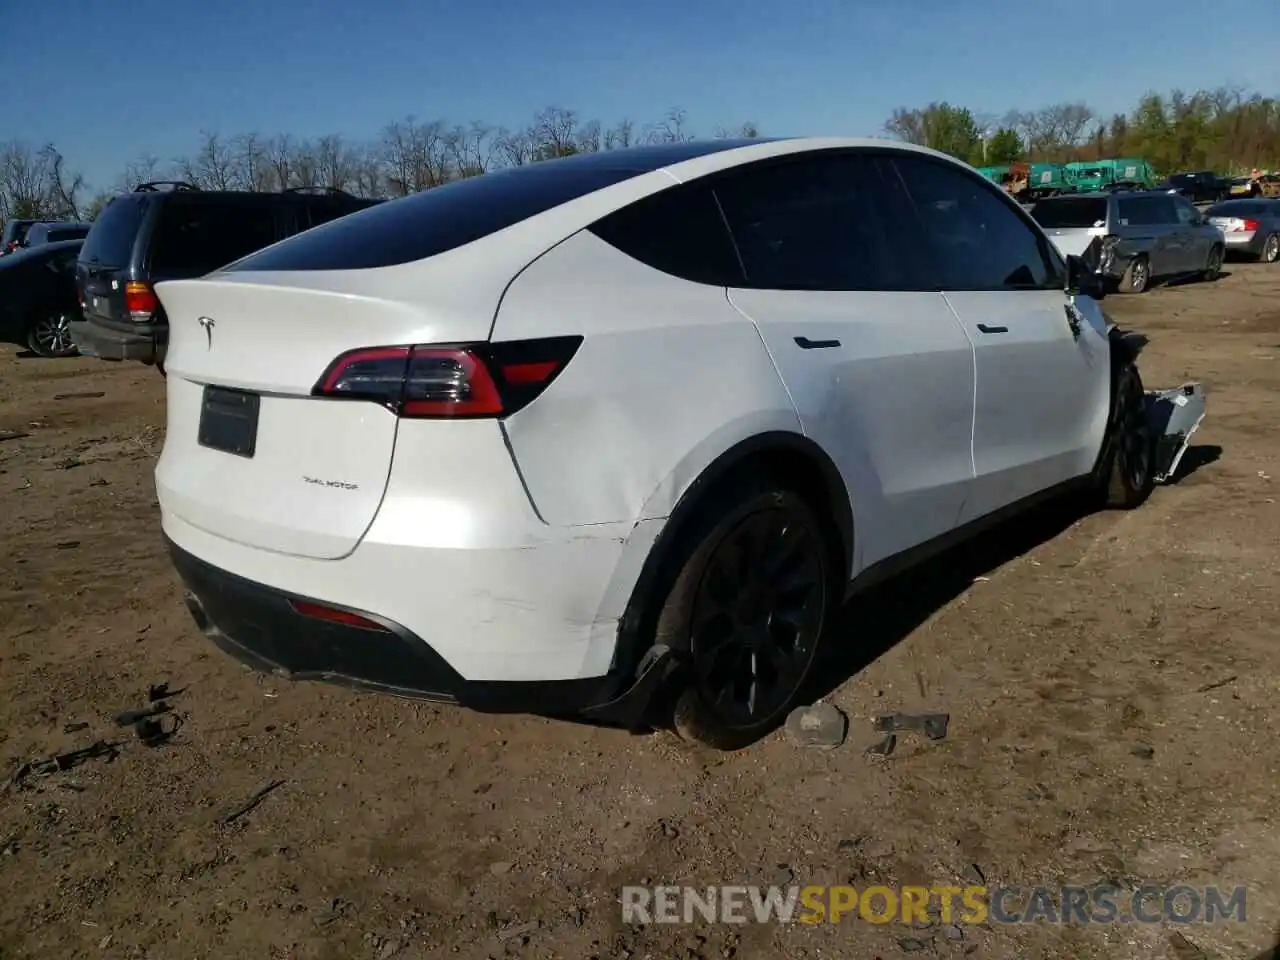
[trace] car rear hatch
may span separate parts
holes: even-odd
[[[168,417],[165,447],[155,475],[162,506],[179,518],[210,533],[254,547],[318,559],[340,559],[355,548],[374,519],[387,485],[399,422],[397,412],[378,402],[355,402],[312,395],[340,356],[360,348],[385,347],[388,357],[397,345],[486,341],[497,300],[484,309],[456,311],[382,297],[396,286],[375,278],[390,271],[375,270],[342,276],[336,273],[238,275],[161,283],[156,287],[171,326],[167,364]],[[425,289],[448,280],[417,264]]]
[[[76,280],[85,319],[118,323],[149,320],[156,307],[154,294],[148,285],[129,282],[128,273],[136,239],[148,209],[147,198],[135,195],[127,195],[112,199],[98,216],[87,236],[78,258]]]
[[[1073,197],[1051,198],[1037,202],[1030,211],[1033,218],[1039,223],[1046,234],[1063,255],[1082,255],[1108,234],[1107,223],[1107,197]]]

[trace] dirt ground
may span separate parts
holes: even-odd
[[[115,759],[95,755],[62,772],[38,767],[0,793],[0,957],[203,958],[765,958],[941,956],[989,958],[1202,956],[1251,959],[1273,945],[1280,916],[1280,658],[1279,508],[1280,267],[1231,263],[1226,278],[1105,301],[1117,321],[1152,338],[1141,363],[1149,387],[1202,379],[1209,389],[1209,414],[1179,479],[1134,513],[1079,516],[1055,507],[964,548],[860,601],[846,613],[838,654],[822,669],[830,700],[850,715],[849,741],[834,751],[800,748],[780,733],[739,754],[699,753],[672,740],[525,717],[492,717],[253,675],[210,646],[192,627],[161,545],[151,472],[164,432],[163,380],[153,369],[82,359],[46,361],[0,351],[0,432],[0,467],[0,781],[26,764],[101,741],[120,744]],[[909,927],[900,923],[623,925],[617,898],[624,883],[972,883],[975,875],[991,884],[1031,886],[1104,882],[1247,886],[1245,923]],[[869,755],[873,715],[896,710],[948,711],[951,729],[940,742],[904,734],[888,758]],[[149,748],[112,720],[166,682],[180,727],[168,742]],[[257,792],[276,783],[253,809],[236,814]]]

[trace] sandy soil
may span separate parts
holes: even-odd
[[[1149,386],[1206,381],[1211,411],[1180,478],[1134,513],[1079,516],[1055,508],[989,536],[868,597],[847,612],[840,652],[823,671],[830,699],[851,717],[848,743],[832,752],[802,749],[779,734],[740,754],[703,754],[662,735],[643,736],[525,717],[491,717],[252,675],[210,646],[192,627],[161,547],[151,471],[163,434],[163,381],[152,369],[82,359],[49,362],[0,351],[0,430],[26,434],[0,440],[0,779],[51,755],[105,741],[119,750],[53,773],[37,768],[0,794],[0,957],[203,958],[686,958],[966,956],[985,958],[1199,956],[1167,952],[1177,930],[1212,956],[1250,958],[1271,946],[1280,916],[1278,570],[1280,267],[1233,263],[1221,282],[1173,286],[1105,303],[1118,321],[1152,337],[1141,365]],[[617,898],[627,883],[963,883],[977,871],[991,884],[1136,883],[1248,886],[1245,924],[907,928],[903,924],[623,926]],[[945,741],[903,736],[889,758],[869,757],[873,713],[925,709],[951,713]],[[112,723],[118,711],[143,706],[158,683],[168,683],[180,730],[152,748]],[[233,816],[257,791],[280,782],[253,810]]]

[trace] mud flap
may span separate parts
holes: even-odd
[[[1148,418],[1156,438],[1155,465],[1155,479],[1157,483],[1167,482],[1175,473],[1182,457],[1189,446],[1190,439],[1204,418],[1206,406],[1204,387],[1198,383],[1187,383],[1180,387],[1146,392],[1146,407]]]

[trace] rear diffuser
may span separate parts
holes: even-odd
[[[1205,415],[1206,405],[1204,387],[1198,383],[1187,383],[1179,387],[1146,392],[1146,407],[1149,421],[1156,437],[1155,478],[1158,483],[1168,482],[1175,474],[1181,459],[1188,448],[1191,437],[1200,425]]]

